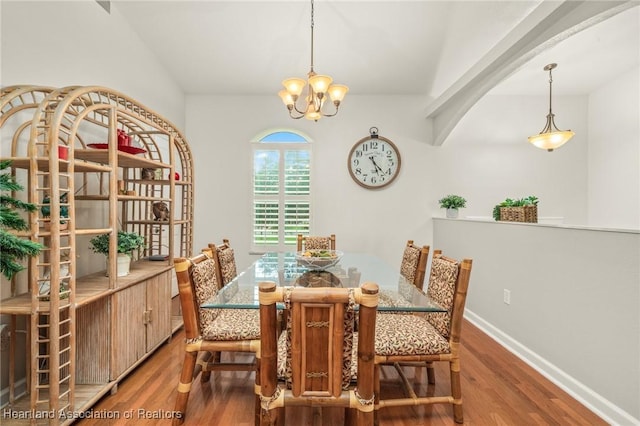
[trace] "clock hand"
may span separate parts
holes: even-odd
[[[375,161],[374,157],[372,156],[371,155],[370,159],[373,163],[376,168],[376,173],[378,173],[378,175],[381,171],[384,176],[385,172],[382,169]]]
[[[379,169],[380,169],[376,163],[373,156],[370,156],[369,158],[372,162],[375,168],[376,169],[374,169],[377,174],[379,174]]]

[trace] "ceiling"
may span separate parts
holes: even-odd
[[[316,0],[314,23],[314,63],[316,73],[332,75],[335,82],[348,85],[352,95],[421,95],[434,98],[441,96],[461,78],[482,70],[498,69],[499,62],[490,59],[500,45],[516,45],[520,33],[530,30],[532,23],[545,23],[552,18],[540,18],[540,7],[549,2],[523,0],[501,1],[376,1]],[[121,14],[187,94],[277,95],[284,77],[306,77],[310,67],[310,0],[270,1],[111,1],[111,13]],[[499,83],[491,82],[494,94],[545,94],[547,78],[542,69],[547,63],[556,62],[560,65],[554,73],[554,94],[585,94],[602,85],[609,79],[638,65],[640,54],[639,1],[633,0],[635,6],[569,37],[521,64]],[[548,26],[539,25],[531,31],[543,33]]]

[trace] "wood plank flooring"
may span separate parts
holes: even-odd
[[[607,425],[604,421],[498,344],[470,323],[465,321],[462,334],[461,369],[465,425],[590,425]],[[142,365],[119,384],[117,393],[106,396],[93,407],[95,413],[102,416],[115,415],[121,417],[116,420],[98,419],[82,420],[76,423],[81,426],[102,425],[169,425],[175,400],[176,388],[183,358],[183,331],[178,331],[170,342],[162,347]],[[198,377],[193,383],[185,422],[186,426],[196,425],[251,426],[254,419],[253,372],[220,372],[212,374],[210,382],[201,384]],[[390,407],[379,410],[380,426],[454,425],[451,408],[448,404],[411,407]],[[440,395],[449,387],[447,363],[436,363],[436,385],[427,386],[426,370],[406,367],[408,377],[417,379],[414,388],[417,392]],[[390,397],[403,395],[395,370],[391,367],[384,367],[381,376],[382,393]],[[312,425],[313,412],[305,407],[290,407],[286,411],[287,425]],[[343,424],[343,410],[323,409],[323,424],[331,425]]]

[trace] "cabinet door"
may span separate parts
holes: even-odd
[[[111,323],[110,316],[110,298],[103,298],[89,304],[76,309],[76,384],[104,384],[110,381],[110,349],[111,345],[110,328]]]
[[[171,281],[172,269],[161,274],[155,276],[147,280],[146,285],[147,308],[146,319],[146,347],[148,351],[153,349],[161,342],[169,337],[171,333]]]
[[[115,380],[146,353],[145,328],[144,324],[146,301],[146,283],[144,281],[115,293],[112,300],[113,306],[112,328],[113,334],[111,352],[111,379]]]

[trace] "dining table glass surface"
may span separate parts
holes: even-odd
[[[373,282],[379,285],[379,311],[434,312],[442,312],[446,311],[400,274],[399,268],[393,267],[379,258],[370,254],[345,252],[336,264],[323,269],[313,269],[298,262],[296,252],[266,253],[224,287],[212,298],[201,305],[202,308],[241,309],[259,309],[259,282],[270,281],[282,286],[317,287],[335,287],[356,288],[366,282]]]

